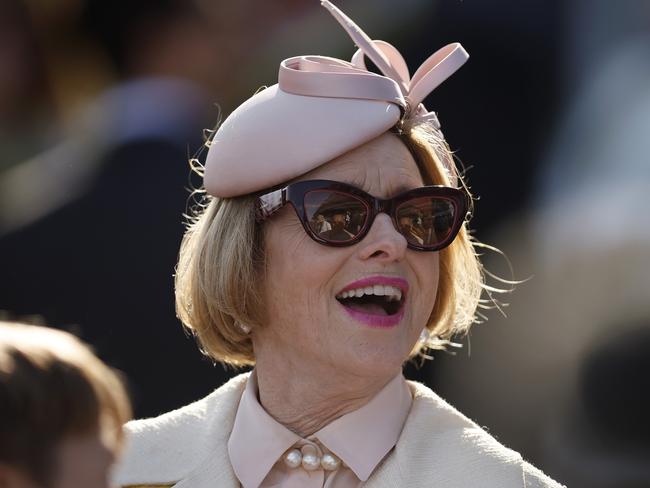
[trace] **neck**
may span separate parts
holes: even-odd
[[[256,369],[259,391],[259,401],[269,415],[289,429],[302,437],[308,437],[336,419],[365,405],[394,377],[362,377],[332,368],[326,368],[307,362],[301,362],[299,367],[288,361],[267,363],[263,357],[257,356]]]

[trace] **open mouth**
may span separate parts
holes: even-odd
[[[345,291],[335,297],[345,307],[355,311],[371,315],[389,316],[398,314],[403,304],[403,296],[402,292],[399,288],[392,286],[375,285],[373,286],[362,287]]]

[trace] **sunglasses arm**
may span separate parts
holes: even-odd
[[[256,202],[256,222],[262,222],[267,219],[283,207],[286,203],[286,187],[259,196]]]

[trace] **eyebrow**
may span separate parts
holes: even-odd
[[[349,185],[354,186],[365,191],[364,186],[365,188],[366,178],[361,178],[357,177],[355,178],[351,178],[341,179],[340,181]]]
[[[370,193],[366,187],[366,178],[354,177],[356,178],[342,178],[337,181],[353,186],[362,190],[367,193]],[[392,189],[391,196],[393,197],[416,188],[416,187],[402,183],[390,188]]]
[[[401,184],[394,187],[395,193],[394,192],[395,195],[400,194],[407,191],[411,190],[415,187],[404,185],[405,184]]]

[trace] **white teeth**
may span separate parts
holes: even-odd
[[[402,294],[401,290],[395,287],[389,286],[387,286],[384,294],[389,296],[388,300],[391,301],[397,301],[401,300],[402,296]]]
[[[389,302],[392,301],[400,301],[402,297],[402,291],[396,287],[388,285],[375,285],[373,286],[369,286],[352,290],[345,291],[336,296],[341,299],[355,297],[359,298],[365,295],[385,296]]]

